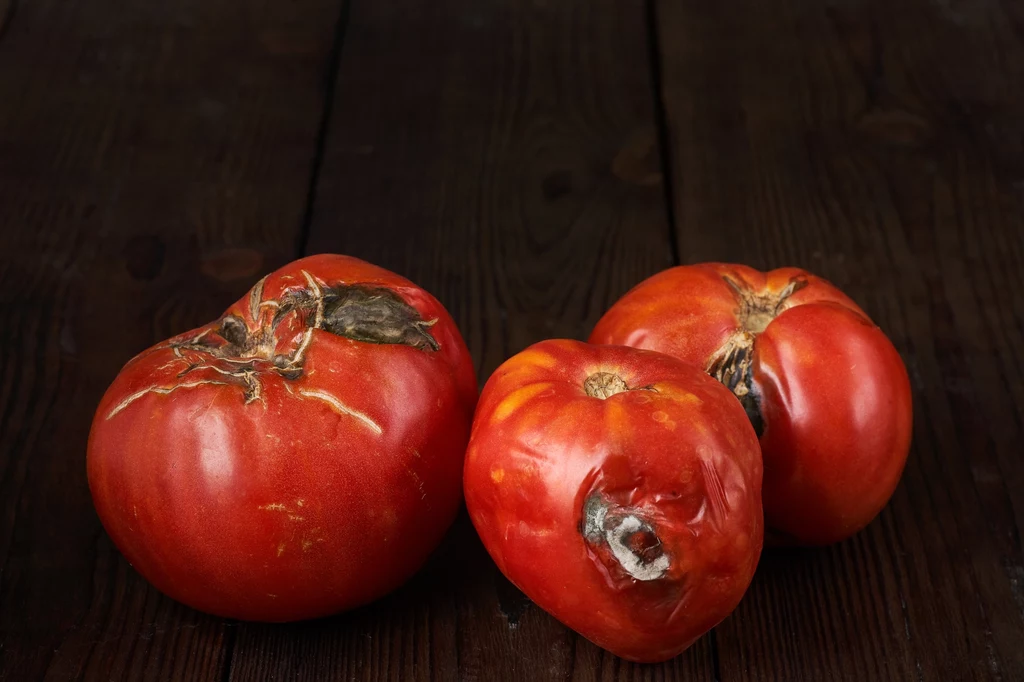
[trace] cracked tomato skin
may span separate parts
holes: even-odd
[[[298,260],[265,277],[219,320],[148,349],[127,364],[101,399],[89,437],[87,463],[89,484],[99,517],[111,538],[133,566],[162,592],[201,611],[248,620],[287,621],[323,616],[366,603],[396,588],[422,565],[452,521],[460,504],[462,463],[476,397],[476,383],[470,357],[451,317],[430,294],[391,272],[351,257],[320,255]]]
[[[756,436],[742,408],[724,387],[699,370],[666,355],[619,346],[595,346],[567,339],[538,342],[501,365],[488,381],[481,396],[466,457],[465,492],[469,514],[488,551],[507,578],[543,609],[598,645],[626,659],[644,662],[662,661],[677,655],[733,611],[749,584],[762,548],[761,463]]]
[[[866,526],[886,505],[899,481],[908,455],[912,426],[911,390],[905,366],[891,342],[857,305],[829,282],[798,268],[783,268],[764,273],[745,266],[714,263],[670,268],[638,284],[606,312],[589,338],[592,343],[616,343],[663,352],[705,369],[734,389],[761,428],[760,440],[764,462],[764,509],[771,538],[783,544],[823,545],[841,541]]]

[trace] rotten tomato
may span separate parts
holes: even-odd
[[[535,603],[590,640],[620,656],[635,661],[661,661],[677,655],[734,609],[752,578],[762,545],[761,460],[756,436],[743,410],[726,388],[697,369],[663,354],[623,347],[595,346],[566,339],[538,343],[505,362],[486,383],[476,415],[465,467],[465,496],[471,520],[499,569]]]
[[[372,600],[400,585],[424,562],[451,523],[460,504],[462,463],[477,392],[471,360],[454,322],[436,299],[404,278],[352,257],[321,255],[296,261],[263,278],[217,321],[157,345],[131,360],[115,379],[98,406],[88,444],[88,478],[96,509],[107,532],[131,564],[161,591],[197,609],[224,616],[263,621],[289,621],[331,614]]]
[[[900,356],[887,337],[854,302],[827,281],[794,267],[763,273],[741,265],[705,264],[672,268],[643,281],[621,299],[600,319],[589,340],[595,343],[617,343],[663,352],[701,367],[732,390],[739,399],[759,433],[764,462],[764,506],[767,525],[780,542],[819,545],[843,540],[868,524],[888,502],[900,478],[908,454],[912,423],[911,392],[907,373]]]

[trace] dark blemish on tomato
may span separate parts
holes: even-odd
[[[357,285],[339,285],[325,288],[313,295],[307,288],[290,292],[282,299],[271,325],[276,328],[286,316],[296,312],[305,319],[306,325],[357,341],[379,344],[397,344],[406,345],[422,350],[436,351],[440,346],[429,331],[437,319],[424,321],[418,311],[390,289]],[[322,320],[314,321],[313,309],[322,302]]]
[[[230,343],[241,348],[245,347],[249,335],[244,321],[240,318],[236,316],[227,316],[221,320],[219,334]]]
[[[755,334],[747,332],[741,332],[729,339],[712,357],[706,369],[707,373],[724,385],[734,394],[741,404],[759,439],[764,432],[764,420],[761,408],[761,399],[760,392],[753,380],[754,347],[756,342]]]
[[[422,350],[436,351],[440,346],[429,331],[437,320],[424,321],[417,310],[389,289],[342,285],[337,287],[326,289],[324,293],[324,329],[337,335],[359,341],[380,344],[403,344]]]
[[[788,298],[808,285],[808,280],[802,276],[795,277],[778,293],[754,291],[744,284],[728,276],[722,278],[735,294],[738,306],[737,313],[741,325],[710,358],[705,371],[732,391],[740,402],[758,437],[762,437],[765,427],[760,394],[753,379],[756,339],[778,315],[786,309]]]

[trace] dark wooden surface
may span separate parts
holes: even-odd
[[[787,680],[1024,680],[1024,362],[1024,5],[1010,0],[793,0],[714,3],[692,0],[439,0],[433,3],[312,0],[229,2],[225,0],[0,0],[0,680]],[[346,252],[394,269],[433,291],[457,318],[484,379],[507,356],[544,337],[585,337],[602,310],[635,282],[673,263],[715,259],[807,267],[841,285],[886,329],[908,363],[916,397],[914,444],[903,482],[882,516],[856,538],[824,550],[766,551],[751,590],[735,613],[678,659],[657,666],[630,665],[596,648],[532,605],[495,570],[463,514],[427,567],[407,585],[374,605],[321,621],[284,626],[238,623],[201,615],[160,595],[130,568],[99,527],[85,483],[84,450],[93,406],[122,363],[147,345],[216,316],[262,273],[306,252]]]

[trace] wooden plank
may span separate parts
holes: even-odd
[[[0,356],[0,679],[15,681],[49,679],[221,679],[235,629],[224,621],[200,615],[156,593],[116,552],[94,514],[85,478],[85,446],[93,407],[122,364],[149,344],[215,317],[263,272],[297,256],[323,101],[320,82],[332,44],[339,3],[334,0],[303,0],[291,3],[194,0],[67,3],[60,0],[32,0],[5,14],[0,52]]]
[[[644,8],[640,3],[601,1],[539,2],[446,0],[433,3],[353,2],[346,29],[334,109],[317,194],[308,252],[337,251],[365,258],[406,275],[437,294],[457,319],[473,352],[482,380],[507,356],[542,338],[585,337],[604,308],[636,281],[672,263],[657,149]],[[513,680],[712,679],[713,665],[709,637],[676,661],[653,667],[628,665],[579,638],[534,606],[499,575],[463,514],[427,569],[399,592],[365,609],[329,620],[317,628],[240,627],[231,679],[320,679],[318,675],[360,680]]]
[[[1017,350],[1024,341],[1024,303],[1019,295],[1024,262],[1022,210],[1024,96],[1018,87],[1024,74],[1024,10],[1017,4],[981,0],[959,3],[918,0],[896,4],[866,0],[715,3],[661,0],[657,10],[678,239],[684,260],[744,261],[759,267],[801,265],[828,277],[854,297],[889,334],[907,361],[915,391],[915,441],[903,482],[888,509],[867,530],[848,542],[823,550],[769,552],[741,609],[717,633],[722,680],[865,679],[1024,679],[1024,562],[1020,541],[1024,511],[1024,463],[1020,458],[1024,373]]]
[[[13,17],[16,5],[14,0],[0,0],[0,38],[2,38]]]

